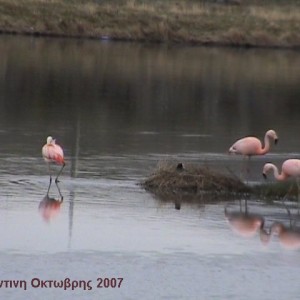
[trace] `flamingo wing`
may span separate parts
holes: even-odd
[[[46,144],[42,149],[42,153],[45,160],[45,161],[50,162],[54,162],[58,164],[64,164],[64,156],[62,148],[58,145],[54,144]]]

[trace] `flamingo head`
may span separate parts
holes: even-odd
[[[228,151],[229,154],[236,154],[237,150],[234,145],[230,147]]]
[[[279,143],[278,142],[278,138],[277,133],[273,130],[268,130],[266,134],[266,136],[270,137],[269,138],[273,139],[275,144]]]
[[[47,138],[47,142],[48,146],[50,144],[55,144],[55,141],[57,141],[50,136],[48,136]]]
[[[272,168],[273,170],[273,165],[270,163],[266,163],[263,168],[263,170],[262,174],[265,179],[267,179],[267,174]]]

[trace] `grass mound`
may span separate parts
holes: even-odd
[[[186,200],[189,202],[193,201],[197,202],[205,196],[205,199],[218,200],[231,199],[236,196],[251,196],[268,201],[287,199],[294,201],[299,198],[297,185],[292,179],[282,182],[266,182],[250,186],[245,184],[238,178],[229,172],[225,173],[217,172],[206,166],[197,166],[190,164],[183,165],[172,162],[160,162],[152,175],[141,183],[144,188],[152,193],[162,200],[175,201],[176,207],[176,200]]]
[[[145,189],[155,193],[172,193],[176,192],[189,193],[193,194],[200,193],[208,193],[224,195],[225,194],[229,194],[246,193],[250,192],[250,188],[237,178],[232,176],[231,174],[224,174],[214,171],[207,167],[191,165],[185,165],[168,162],[159,163],[158,167],[152,175],[142,183]]]

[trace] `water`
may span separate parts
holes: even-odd
[[[212,203],[204,196],[202,202],[184,199],[178,211],[175,199],[160,199],[143,190],[139,183],[149,175],[160,161],[168,160],[206,165],[240,175],[242,158],[227,155],[228,148],[237,138],[252,134],[262,138],[267,129],[274,128],[280,137],[279,144],[266,156],[251,159],[250,181],[260,182],[262,165],[268,160],[279,164],[286,158],[299,157],[300,142],[298,137],[300,106],[299,101],[299,52],[283,51],[222,49],[73,40],[2,36],[0,40],[1,61],[0,70],[0,163],[1,167],[0,180],[0,274],[0,298],[11,299],[137,299],[297,299],[300,291],[296,279],[299,272],[300,250],[287,250],[281,243],[280,236],[273,236],[267,245],[258,228],[251,237],[241,236],[226,220],[224,207],[243,221],[250,217],[264,218],[265,238],[274,222],[279,222],[288,228],[296,228],[298,218],[296,205],[288,200],[285,206],[280,202],[267,204],[259,199],[247,201],[248,216],[245,216],[245,199],[233,199],[229,203],[220,201]],[[48,135],[52,135],[64,147],[67,164],[58,187],[53,182],[47,199],[48,178],[47,168],[41,157],[41,149]],[[54,287],[53,280],[66,283],[63,287]],[[74,288],[68,286],[68,277]],[[117,282],[121,287],[112,287]]]

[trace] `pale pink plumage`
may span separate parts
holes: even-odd
[[[51,162],[61,165],[64,163],[64,154],[62,149],[59,145],[55,144],[55,140],[54,139],[51,143],[43,145],[42,152],[44,160],[48,163],[52,163]]]
[[[300,175],[300,160],[298,159],[289,159],[285,161],[284,161],[282,165],[281,173],[279,173],[278,169],[274,164],[270,163],[265,164],[263,168],[263,175],[266,179],[267,173],[272,170],[274,174],[274,177],[279,181],[283,181],[291,177],[292,178],[296,178],[297,187],[298,191],[298,211],[299,213],[300,203],[300,185],[299,181]],[[290,189],[284,197],[283,199],[285,199],[287,195],[288,195],[292,188],[292,184]]]
[[[285,161],[284,161],[282,165],[281,173],[280,174],[278,169],[274,164],[270,163],[265,164],[263,168],[263,173],[264,177],[266,177],[268,172],[272,170],[274,172],[274,176],[277,180],[282,181],[290,177],[300,178],[300,160],[298,159],[289,159]]]
[[[58,182],[58,178],[63,169],[65,165],[63,149],[58,145],[56,144],[55,139],[53,139],[50,135],[47,139],[47,143],[42,147],[42,154],[44,159],[48,164],[50,176],[50,184],[52,180],[52,179],[50,171],[50,163],[53,163],[58,165],[62,165],[62,167],[57,176],[55,180],[57,182]]]
[[[275,143],[276,144],[278,140],[278,136],[274,130],[268,130],[265,135],[264,142],[264,148],[262,145],[261,141],[255,137],[247,137],[240,139],[237,141],[230,147],[229,152],[230,153],[238,154],[250,157],[250,156],[257,155],[263,155],[267,153],[270,149],[270,139],[273,139]]]

